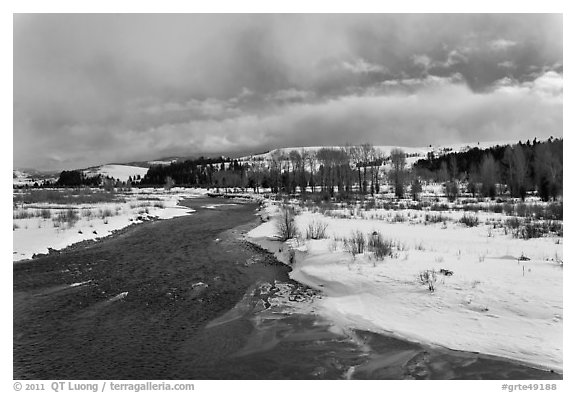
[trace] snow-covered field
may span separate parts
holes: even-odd
[[[196,189],[173,188],[170,192],[163,189],[133,189],[127,193],[117,194],[124,200],[106,202],[75,204],[49,203],[18,204],[14,209],[13,216],[13,261],[32,258],[33,254],[47,253],[49,248],[59,250],[78,242],[106,237],[116,230],[152,219],[167,219],[188,214],[194,211],[182,206],[178,206],[178,202],[184,198],[191,198],[204,194],[206,190]]]
[[[321,313],[342,328],[355,328],[390,334],[410,340],[453,349],[477,352],[511,359],[544,368],[563,371],[562,337],[563,319],[562,278],[562,237],[550,236],[526,240],[514,238],[501,227],[494,228],[493,223],[507,219],[503,215],[489,212],[465,213],[478,216],[480,224],[470,228],[458,222],[463,212],[430,212],[410,210],[392,211],[381,210],[361,211],[351,215],[350,211],[332,212],[328,216],[302,208],[294,220],[301,236],[283,243],[276,239],[276,222],[279,212],[279,205],[269,202],[262,214],[273,218],[248,233],[249,239],[274,253],[284,262],[292,261],[291,278],[324,292],[317,305]],[[342,242],[357,230],[363,232],[368,240],[375,231],[394,243],[393,255],[378,261],[370,251],[352,256]],[[306,240],[306,230],[312,221],[326,224],[326,239]],[[419,273],[435,269],[437,279],[434,293],[418,281]],[[424,217],[428,214],[441,214],[447,219],[445,223],[429,223]],[[440,269],[446,269],[454,273],[447,276],[440,273]]]
[[[283,243],[277,239],[276,223],[280,210],[278,202],[266,200],[262,213],[265,222],[247,234],[248,239],[274,253],[280,261],[292,264],[291,278],[323,291],[323,296],[315,300],[313,309],[327,317],[342,329],[358,328],[394,335],[405,339],[458,350],[470,351],[507,358],[548,369],[563,371],[562,333],[563,325],[562,277],[563,238],[555,235],[526,240],[515,238],[501,224],[509,217],[488,211],[481,212],[367,209],[334,206],[326,211],[313,206],[307,208],[294,205],[298,212],[295,220],[300,236]],[[113,231],[154,217],[169,218],[186,214],[192,210],[177,206],[179,199],[201,195],[207,191],[174,188],[170,190],[135,189],[122,196],[125,200],[93,204],[58,205],[45,203],[16,206],[14,212],[14,261],[30,258],[35,253],[47,253],[49,248],[60,249],[80,241],[108,236]],[[353,256],[346,247],[344,240],[350,238],[355,231],[361,231],[368,240],[376,232],[393,243],[393,254],[379,261],[370,250]],[[313,222],[326,224],[326,238],[317,240],[306,239],[307,228]],[[419,273],[434,269],[437,278],[434,293],[418,280]],[[478,217],[479,225],[468,227],[458,221],[465,215]],[[71,209],[75,220],[59,219],[60,215],[66,216]],[[443,218],[435,224],[426,215]],[[452,271],[452,275],[441,275],[440,268]],[[217,207],[217,203],[205,207]]]

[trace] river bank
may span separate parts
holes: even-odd
[[[561,375],[562,369],[562,266],[555,262],[562,253],[562,245],[555,237],[526,240],[515,239],[491,228],[499,217],[485,214],[477,228],[466,228],[458,223],[460,212],[444,212],[444,223],[435,225],[423,221],[424,212],[396,211],[393,215],[384,209],[363,212],[344,207],[322,214],[293,203],[296,213],[294,227],[299,236],[284,242],[278,241],[276,220],[280,213],[279,202],[268,201],[262,212],[265,222],[248,234],[249,239],[269,251],[292,268],[290,278],[321,291],[324,297],[316,303],[319,314],[344,330],[365,330],[457,353],[479,353],[487,359],[498,359]],[[390,244],[390,255],[378,259],[370,250],[352,255],[346,245],[354,234],[366,238],[377,236]],[[417,279],[421,271],[434,271],[437,275],[434,280],[436,290],[430,291]],[[311,239],[305,234],[314,226],[324,228],[326,235],[321,239]],[[437,272],[443,269],[450,272],[449,277]]]

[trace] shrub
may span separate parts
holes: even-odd
[[[306,238],[309,239],[314,239],[314,240],[327,238],[326,237],[326,230],[328,226],[328,224],[321,221],[312,221],[308,226],[306,232]]]
[[[468,215],[464,214],[462,218],[458,221],[463,224],[464,224],[469,227],[473,227],[478,225],[479,224],[479,220],[477,216]]]
[[[459,192],[459,188],[457,182],[453,181],[450,181],[445,183],[446,195],[449,201],[454,202],[458,196]]]
[[[528,222],[518,233],[521,238],[525,239],[538,238],[543,236],[545,232],[543,226],[538,224],[539,223],[532,222]]]
[[[498,203],[497,204],[491,205],[489,207],[489,211],[491,211],[495,213],[502,213],[504,208],[502,204]]]
[[[287,205],[284,205],[281,210],[281,214],[276,223],[276,228],[277,234],[282,241],[285,241],[292,238],[296,237],[297,233],[297,229],[295,223],[295,216],[296,214],[294,208]]]
[[[388,239],[384,239],[380,233],[374,232],[370,238],[368,244],[368,250],[374,253],[375,258],[378,260],[383,260],[387,256],[393,256],[393,242]]]
[[[436,291],[435,290],[435,286],[437,279],[436,271],[432,269],[431,269],[420,272],[418,276],[418,280],[422,285],[426,285],[427,286],[429,291],[432,292]]]
[[[356,230],[358,231],[353,232],[350,238],[344,239],[344,246],[346,250],[354,256],[358,254],[364,253],[366,242],[363,232]]]
[[[505,203],[503,206],[503,210],[504,214],[509,216],[513,215],[514,211],[514,205],[510,203]]]
[[[562,220],[563,218],[563,202],[560,202],[556,203],[550,203],[547,208],[546,211],[546,216],[545,218],[553,220]]]
[[[50,210],[48,209],[41,209],[38,214],[39,216],[40,217],[44,219],[50,219],[52,215]]]
[[[527,205],[524,203],[518,203],[516,207],[516,215],[520,217],[525,217],[526,215],[527,209]]]
[[[463,204],[462,210],[466,211],[470,211],[477,212],[483,208],[478,204],[472,203],[468,203],[464,205]]]
[[[107,208],[103,209],[100,209],[99,211],[101,219],[102,218],[110,217],[114,215],[111,209]]]
[[[13,198],[14,202],[27,204],[38,203],[71,204],[84,204],[119,201],[123,203],[124,199],[119,197],[116,193],[110,192],[104,192],[87,188],[81,188],[79,189],[70,189],[56,190],[44,189],[32,190],[22,193],[14,194]]]
[[[60,226],[60,224],[64,223],[68,224],[69,227],[73,227],[78,220],[80,219],[78,213],[75,209],[66,209],[66,210],[59,212],[58,213],[53,219],[54,222],[59,224],[57,225]]]
[[[436,214],[426,214],[425,216],[425,220],[426,222],[437,223],[445,222],[446,221],[446,217],[442,216],[442,214],[434,215]]]
[[[523,221],[516,217],[514,217],[507,219],[505,222],[505,226],[514,230],[516,230],[521,227],[522,222]]]
[[[533,238],[537,238],[542,237],[550,233],[555,234],[559,236],[563,236],[563,227],[562,223],[554,221],[545,221],[539,222],[531,221],[527,221],[524,226],[520,228],[513,233],[515,237],[521,238],[527,240]]]
[[[23,219],[32,218],[34,217],[34,213],[28,211],[28,210],[22,209],[24,210],[14,211],[13,214],[13,219]]]
[[[435,211],[446,211],[450,210],[449,206],[447,204],[443,203],[435,203],[430,206],[430,210]]]

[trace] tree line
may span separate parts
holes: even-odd
[[[506,194],[523,199],[531,192],[536,192],[543,200],[556,199],[562,195],[562,171],[563,139],[551,138],[545,141],[521,142],[515,145],[496,146],[486,149],[475,148],[462,152],[443,152],[437,156],[431,151],[424,159],[418,160],[412,168],[407,168],[406,158],[411,157],[399,148],[393,149],[388,156],[369,143],[332,148],[326,146],[315,151],[308,149],[296,149],[289,151],[275,150],[264,160],[250,160],[244,161],[227,157],[205,158],[174,162],[168,165],[155,165],[150,167],[146,175],[141,178],[129,178],[128,184],[100,176],[88,177],[81,171],[62,171],[56,186],[99,186],[112,187],[137,185],[148,186],[177,186],[251,189],[258,194],[261,189],[269,189],[274,193],[300,194],[319,193],[325,198],[345,198],[351,194],[370,195],[382,193],[383,186],[391,187],[398,198],[403,198],[408,191],[412,199],[418,199],[424,182],[434,182],[443,184],[447,197],[452,200],[465,190],[475,196],[494,197]]]
[[[429,153],[427,158],[417,161],[413,168],[414,175],[422,179],[429,180],[446,184],[447,193],[450,198],[459,191],[455,185],[465,183],[468,191],[474,196],[479,195],[492,198],[507,192],[510,196],[523,199],[531,192],[535,192],[545,201],[552,199],[556,199],[562,195],[563,169],[563,139],[549,137],[547,141],[521,141],[514,145],[495,146],[487,149],[474,148],[464,152],[454,152],[435,157],[433,153]]]
[[[369,143],[357,146],[348,146],[337,148],[322,148],[314,152],[306,149],[294,150],[288,152],[274,151],[268,160],[251,160],[247,162],[225,158],[188,160],[164,166],[152,166],[141,181],[141,185],[163,185],[169,178],[175,185],[219,188],[249,188],[258,193],[262,188],[269,189],[273,192],[294,193],[299,192],[303,194],[320,192],[330,197],[355,192],[375,194],[380,192],[381,167],[387,158]]]

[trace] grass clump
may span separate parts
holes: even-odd
[[[308,226],[306,230],[306,239],[314,239],[314,240],[327,238],[326,233],[326,232],[328,225],[327,223],[320,221],[313,221],[308,224]]]
[[[366,240],[364,235],[361,231],[357,230],[352,233],[350,237],[344,239],[344,247],[354,258],[358,254],[364,253],[366,246]]]
[[[42,218],[43,219],[50,219],[52,216],[51,210],[49,209],[42,209],[38,212],[38,216]]]
[[[74,209],[67,209],[57,213],[53,218],[54,224],[55,222],[55,227],[59,227],[63,224],[67,224],[69,227],[73,227],[80,218],[77,211]]]
[[[437,280],[437,276],[436,271],[432,269],[428,269],[428,270],[421,271],[418,276],[418,282],[423,285],[427,285],[429,292],[434,292],[435,290]]]
[[[393,250],[394,244],[392,240],[386,239],[378,232],[374,232],[370,238],[368,242],[368,250],[374,253],[374,257],[378,260],[382,260],[388,256],[393,256]]]
[[[442,223],[446,222],[447,218],[441,214],[426,214],[425,217],[425,221],[427,222],[434,223]]]
[[[462,218],[458,221],[461,223],[467,226],[468,227],[473,227],[478,226],[479,222],[479,220],[477,216],[469,215],[464,214]]]

